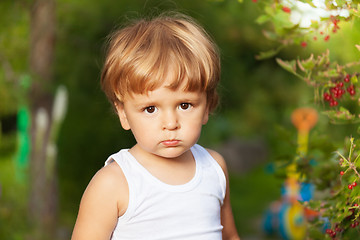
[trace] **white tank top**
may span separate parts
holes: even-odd
[[[104,165],[106,165],[114,160],[121,168],[126,178],[129,189],[129,200],[128,207],[125,213],[117,219],[118,221],[112,235],[112,240],[126,240],[130,239],[143,240],[158,240],[162,239],[181,240],[217,240],[222,239],[222,228],[220,216],[220,210],[225,196],[226,188],[226,179],[223,171],[219,164],[214,160],[207,150],[199,145],[195,145],[191,149],[193,155],[196,163],[196,171],[194,177],[188,183],[181,185],[170,185],[163,182],[152,175],[128,152],[128,149],[124,149],[110,156]]]

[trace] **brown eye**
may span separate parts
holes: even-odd
[[[189,103],[181,103],[179,106],[179,107],[181,110],[185,110],[189,109],[192,105]]]
[[[148,106],[150,107],[146,107],[144,110],[146,113],[151,114],[156,112],[157,110],[158,109],[154,106]]]

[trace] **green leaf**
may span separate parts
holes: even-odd
[[[284,61],[278,58],[276,60],[279,65],[286,70],[294,74],[296,74],[296,62],[295,60],[289,61]]]
[[[341,124],[355,122],[355,115],[350,113],[350,111],[342,107],[341,106],[339,110],[332,110],[324,111],[323,114],[327,115],[332,122],[333,123]]]
[[[283,28],[291,28],[295,26],[296,24],[290,21],[290,14],[283,11],[282,10],[278,10],[276,14],[275,14],[273,18],[274,24],[276,26]]]
[[[347,217],[352,214],[350,212],[345,210],[345,211],[335,217],[334,221],[337,222],[341,222]]]
[[[316,63],[319,66],[321,66],[329,63],[330,62],[329,55],[329,50],[327,50],[327,51],[320,56],[320,54],[318,57]]]
[[[256,19],[256,23],[261,24],[262,24],[270,20],[270,17],[267,15],[261,15]]]
[[[257,55],[254,57],[258,60],[262,60],[270,58],[274,56],[279,53],[279,52],[282,48],[282,46],[280,46],[280,47],[263,52],[261,52]]]
[[[309,209],[318,210],[321,208],[322,204],[322,203],[323,202],[319,201],[310,200],[307,205],[309,207],[311,208]]]
[[[353,75],[351,78],[351,82],[355,84],[356,83],[358,82],[358,79],[356,75]]]
[[[301,61],[302,65],[305,69],[310,70],[314,68],[315,64],[315,62],[313,54],[311,54],[311,55],[308,59]]]
[[[272,6],[267,5],[264,10],[266,14],[268,14],[270,16],[274,16],[275,13],[274,8],[270,7]]]
[[[317,74],[321,77],[331,78],[332,77],[338,77],[339,74],[336,69],[332,69],[325,71],[321,71]]]
[[[263,30],[262,32],[264,36],[268,39],[273,41],[277,41],[278,37],[278,35],[271,31],[269,31]]]
[[[319,22],[317,21],[311,21],[311,28],[316,29],[320,28],[319,27]]]
[[[350,194],[351,198],[358,197],[360,194],[360,190],[359,186],[355,186],[357,187],[353,187],[353,189],[351,191],[351,196]]]
[[[297,64],[300,70],[304,72],[306,72],[306,70],[303,66],[302,63],[303,62],[298,59],[297,62]]]
[[[304,2],[315,8],[316,8],[316,7],[313,2],[312,0],[303,0],[303,2]]]

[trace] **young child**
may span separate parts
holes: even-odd
[[[217,152],[204,148],[197,144],[203,125],[207,123],[209,115],[217,105],[218,99],[216,88],[219,80],[220,68],[219,58],[216,47],[206,32],[189,17],[179,14],[161,15],[149,20],[144,19],[136,21],[116,32],[111,37],[101,79],[102,88],[115,108],[123,128],[132,131],[137,143],[131,149],[124,149],[110,156],[102,169],[98,171],[89,184],[82,198],[78,215],[72,237],[73,240],[130,239],[169,239],[188,240],[239,239],[235,226],[231,209],[226,165],[224,159]]]

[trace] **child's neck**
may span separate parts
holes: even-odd
[[[165,158],[145,151],[138,145],[133,146],[129,151],[142,166],[152,175],[159,180],[167,184],[172,185],[180,185],[185,184],[191,180],[195,176],[196,168],[196,163],[192,153],[190,149],[182,154],[182,155],[175,158]]]

